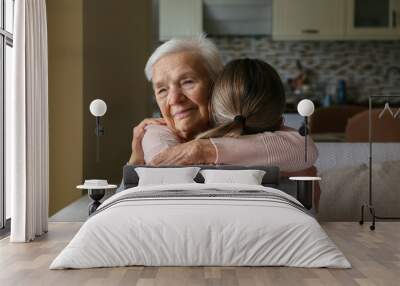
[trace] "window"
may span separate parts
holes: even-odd
[[[4,167],[4,158],[5,152],[4,148],[5,136],[5,124],[4,120],[5,106],[5,101],[6,95],[10,93],[12,88],[11,81],[11,75],[13,63],[13,55],[12,50],[13,44],[14,0],[0,0],[0,228],[4,228],[6,221],[10,216],[10,194],[6,192],[4,181],[5,176],[4,175],[5,170]]]

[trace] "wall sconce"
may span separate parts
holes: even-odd
[[[89,109],[92,115],[96,117],[96,124],[95,133],[97,137],[96,144],[96,162],[100,162],[100,159],[99,144],[100,146],[99,137],[105,134],[103,126],[101,126],[100,117],[104,116],[107,110],[107,106],[105,102],[103,100],[99,99],[94,99],[90,104]]]
[[[298,103],[297,108],[299,114],[304,117],[304,122],[302,126],[300,127],[299,131],[300,135],[304,136],[305,138],[305,162],[307,162],[307,144],[308,124],[308,117],[312,115],[314,111],[314,105],[312,101],[308,99],[303,99]]]
[[[297,198],[309,211],[313,205],[313,191],[316,181],[320,181],[322,179],[319,177],[290,177],[289,179],[297,182]],[[300,127],[299,131],[300,135],[305,136],[305,162],[307,162],[307,146],[308,124],[308,117],[312,115],[314,111],[314,105],[312,101],[308,99],[303,99],[298,103],[297,108],[299,114],[304,117],[304,124]]]

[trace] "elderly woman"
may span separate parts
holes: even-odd
[[[217,49],[211,41],[203,37],[186,39],[173,39],[158,47],[149,59],[146,65],[145,72],[148,80],[152,82],[156,100],[161,112],[163,119],[146,119],[134,128],[130,164],[172,165],[187,164],[225,164],[248,165],[272,165],[279,166],[282,171],[293,172],[307,169],[312,166],[319,154],[313,142],[309,140],[308,161],[304,162],[304,138],[295,130],[283,126],[280,130],[273,132],[268,131],[256,134],[236,137],[225,137],[205,139],[195,139],[196,136],[210,128],[209,101],[214,81],[221,70],[223,66]]]

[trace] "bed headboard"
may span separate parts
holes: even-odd
[[[264,186],[268,186],[275,187],[279,185],[280,173],[279,167],[273,166],[247,166],[225,165],[216,165],[218,166],[210,165],[191,165],[194,166],[199,167],[202,169],[221,169],[228,170],[251,169],[263,170],[267,172],[266,173],[263,178],[262,183]],[[124,189],[134,187],[138,185],[139,178],[135,170],[136,167],[161,168],[171,168],[184,167],[182,166],[157,166],[157,167],[138,165],[126,165],[123,169],[123,177]],[[195,181],[199,183],[203,183],[204,179],[200,173],[195,177]]]

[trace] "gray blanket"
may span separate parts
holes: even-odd
[[[252,190],[228,191],[224,191],[213,189],[205,189],[200,191],[198,190],[193,191],[185,190],[178,190],[170,191],[172,190],[158,191],[141,191],[128,193],[111,202],[101,206],[98,210],[90,215],[93,216],[115,205],[129,201],[138,201],[160,199],[171,200],[169,199],[177,200],[204,199],[208,200],[213,199],[223,199],[229,198],[230,200],[235,199],[239,200],[244,199],[248,200],[253,199],[275,202],[291,206],[305,213],[308,213],[306,208],[302,205],[294,200],[291,200],[285,197],[266,191]]]

